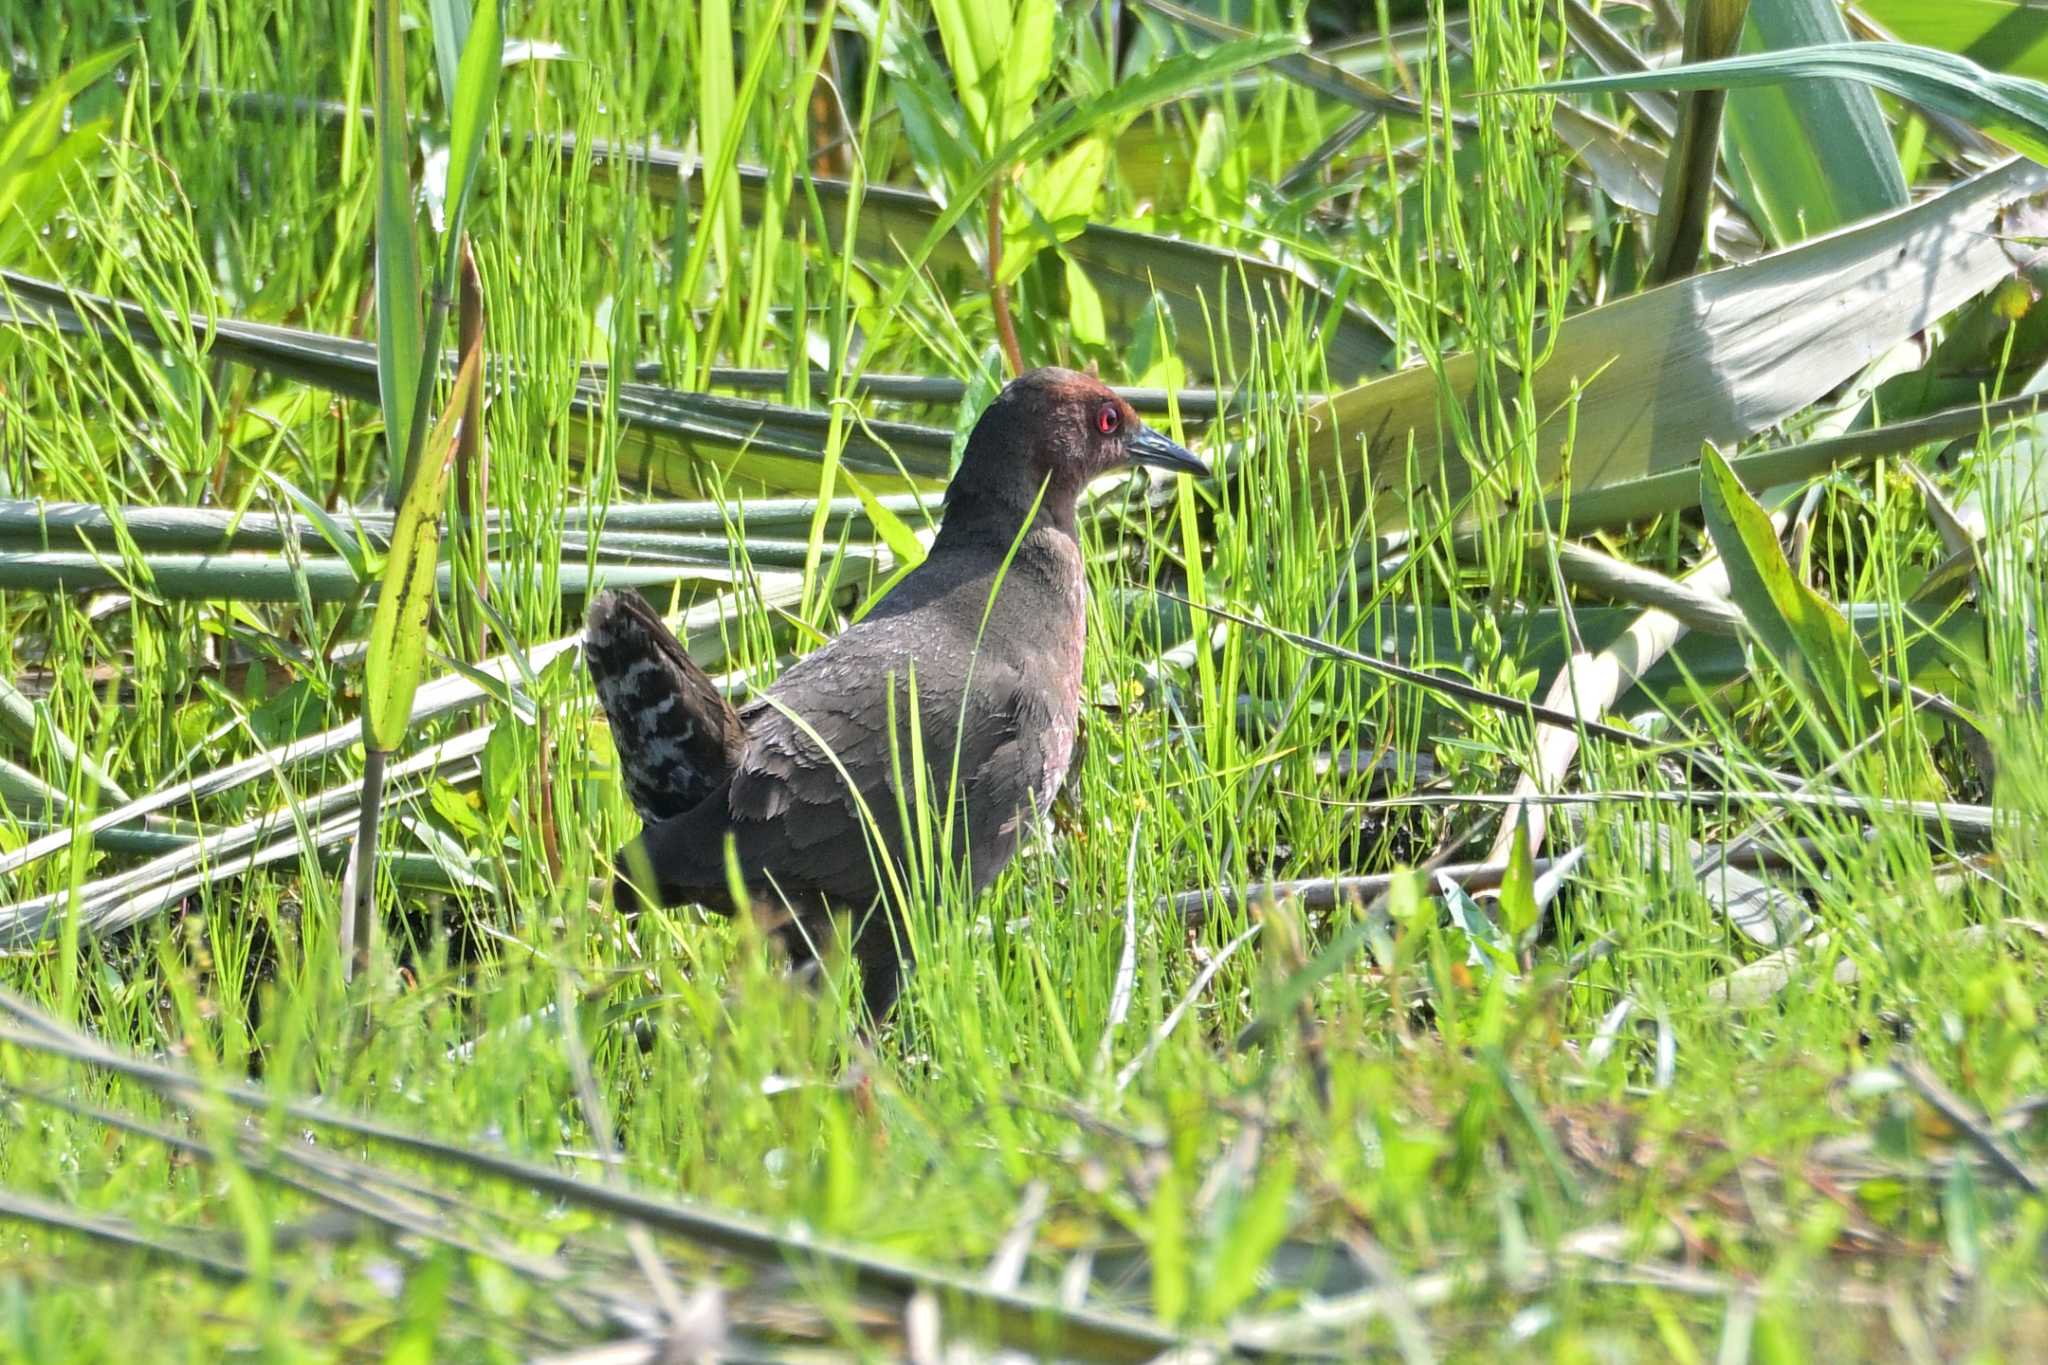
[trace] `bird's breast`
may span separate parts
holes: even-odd
[[[1048,808],[1065,779],[1070,765],[1077,731],[1084,664],[1086,609],[1085,576],[1077,547],[1070,541],[1064,541],[1065,560],[1058,575],[1056,618],[1042,634],[1045,672],[1054,680],[1048,696],[1047,718],[1041,741],[1042,773],[1034,795],[1041,811]]]

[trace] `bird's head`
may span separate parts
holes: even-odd
[[[1009,383],[980,416],[947,493],[948,508],[969,501],[1026,509],[1045,491],[1042,506],[1057,515],[1071,515],[1080,493],[1093,478],[1133,463],[1206,476],[1208,467],[1184,448],[1146,426],[1126,401],[1093,377],[1070,370],[1048,367],[1027,372]]]

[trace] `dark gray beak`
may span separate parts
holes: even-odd
[[[1133,463],[1153,466],[1205,478],[1210,472],[1208,466],[1184,448],[1148,427],[1141,426],[1127,441],[1125,447],[1126,456]]]

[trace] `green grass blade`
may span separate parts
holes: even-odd
[[[2038,416],[2048,400],[2037,394],[2024,394],[1991,403],[1953,408],[1916,419],[1744,455],[1730,461],[1746,486],[1766,488],[1805,482],[1828,470],[1853,468],[1889,454],[1903,453],[1934,442],[1960,439]],[[1572,526],[1581,529],[1606,529],[1697,506],[1700,490],[1695,468],[1684,467],[1573,493],[1568,505]],[[1564,498],[1553,498],[1549,505],[1553,516],[1562,516],[1567,508]]]
[[[406,106],[404,36],[399,23],[399,0],[373,0],[375,41],[373,101],[377,113],[375,278],[378,328],[376,348],[377,378],[390,464],[390,498],[398,503],[410,480],[405,445],[411,432],[425,350],[422,313],[424,283],[413,209],[411,173],[412,155]]]
[[[495,107],[502,66],[502,36],[499,18],[499,0],[482,0],[468,28],[450,100],[450,140],[446,187],[448,210],[444,236],[450,243],[459,243],[473,184],[474,172]]]
[[[1591,77],[1543,84],[1529,90],[1559,93],[1654,89],[1683,90],[1752,88],[1803,80],[1848,80],[1861,82],[1923,107],[1958,118],[2037,161],[2048,161],[2048,87],[2035,80],[1988,71],[1965,58],[1928,48],[1888,43],[1858,43],[1791,49],[1633,75]]]

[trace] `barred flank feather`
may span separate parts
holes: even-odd
[[[743,733],[734,710],[645,600],[632,591],[604,591],[591,602],[586,619],[586,657],[613,736],[624,784],[643,821],[650,825],[688,811],[725,786]]]

